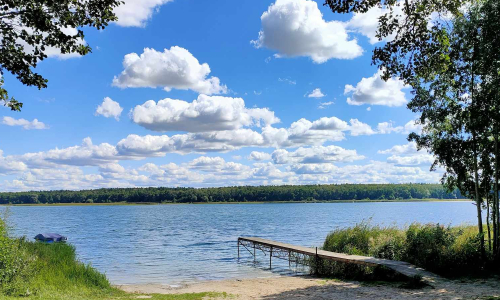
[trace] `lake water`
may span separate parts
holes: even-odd
[[[195,281],[274,276],[290,271],[287,262],[280,263],[277,259],[273,260],[273,271],[268,270],[268,261],[262,254],[255,265],[249,253],[242,249],[242,259],[237,259],[237,237],[242,236],[255,236],[305,246],[321,246],[327,234],[337,228],[347,227],[371,218],[372,224],[379,224],[404,226],[416,221],[423,223],[436,223],[456,225],[475,222],[475,207],[469,202],[400,202],[396,203],[331,203],[309,204],[255,204],[177,205],[107,206],[23,206],[9,207],[9,224],[14,227],[12,233],[17,236],[26,236],[32,239],[36,234],[44,232],[56,232],[67,236],[72,244],[76,246],[79,258],[106,273],[113,284],[131,284],[152,283],[173,285]]]

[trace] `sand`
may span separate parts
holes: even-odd
[[[435,284],[435,287],[428,287],[416,290],[401,288],[399,283],[362,283],[354,281],[346,281],[328,280],[309,277],[284,277],[235,280],[213,281],[201,282],[174,288],[163,285],[124,285],[118,287],[128,292],[147,294],[173,294],[207,292],[211,291],[218,292],[224,292],[235,295],[235,299],[291,300],[296,299],[306,300],[311,299],[347,300],[370,299],[395,299],[399,300],[410,299],[480,299],[485,296],[500,296],[500,283],[499,279],[450,281],[446,280]]]

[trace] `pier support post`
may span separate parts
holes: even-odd
[[[256,251],[255,242],[253,245],[253,250],[254,264],[256,260]]]
[[[314,249],[316,250],[315,253],[316,251],[315,256],[315,269],[314,271],[315,275],[318,275],[318,263],[319,263],[317,251],[317,247]]]
[[[240,242],[239,238],[237,243],[238,255],[238,261],[240,258]]]
[[[270,247],[270,262],[269,260],[270,266],[270,270],[272,267],[272,253],[273,249],[274,248]]]

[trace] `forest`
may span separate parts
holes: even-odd
[[[73,191],[62,190],[58,191],[49,191],[9,192],[0,193],[0,204],[40,204],[63,203],[116,203],[120,202],[139,203],[199,203],[222,202],[251,202],[318,201],[381,200],[440,199],[465,199],[457,189],[449,192],[440,184],[342,184],[338,185],[256,186],[221,187],[215,188],[175,188],[159,187],[137,188],[119,188]]]

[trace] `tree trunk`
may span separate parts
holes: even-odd
[[[482,218],[481,200],[479,190],[479,177],[478,173],[477,150],[477,145],[476,134],[477,133],[473,132],[473,145],[474,165],[475,197],[477,209],[478,227],[479,234],[480,238],[481,255],[484,260],[486,256],[485,252],[484,237]]]
[[[494,193],[495,195],[493,201],[494,201],[493,208],[493,217],[494,225],[493,223],[494,228],[493,235],[493,247],[495,255],[495,259],[499,259],[500,255],[499,239],[500,235],[500,220],[499,201],[498,180],[499,182],[498,174],[499,170],[498,169],[498,126],[496,123],[495,128],[494,142],[495,146],[495,178]]]
[[[486,220],[487,224],[488,245],[488,248],[491,253],[492,249],[491,231],[490,226],[490,204],[488,187],[489,186],[485,185],[485,191],[487,207],[487,216]],[[494,201],[493,202],[494,204]]]

